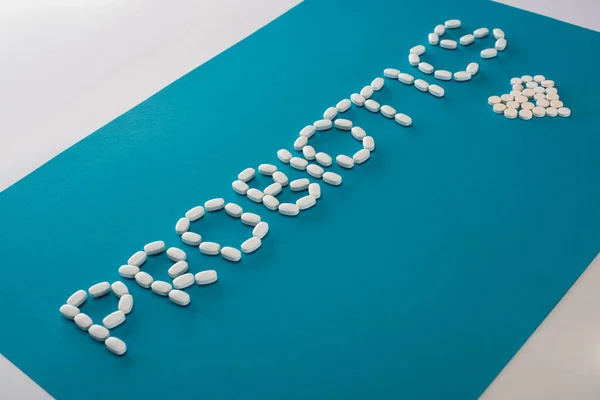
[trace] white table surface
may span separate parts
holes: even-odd
[[[302,0],[221,0],[214,2],[199,0],[3,0],[0,4],[0,36],[12,39],[0,41],[0,53],[3,59],[0,73],[0,192],[75,143],[166,86],[279,16]],[[595,312],[600,307],[600,261],[599,256],[545,320],[482,396],[482,400],[551,400],[556,399],[599,400],[600,396],[600,324]],[[600,32],[600,0],[497,0],[504,3],[595,30]],[[51,397],[0,354],[0,399],[46,399]]]

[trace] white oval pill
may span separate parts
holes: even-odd
[[[514,97],[512,95],[508,94],[504,94],[500,97],[503,103],[507,103],[507,102],[515,100],[514,99]]]
[[[412,47],[410,50],[410,54],[415,54],[419,56],[425,53],[426,49],[425,46],[421,45],[419,45]]]
[[[430,63],[424,62],[420,62],[418,65],[418,69],[422,72],[426,74],[431,74],[434,72],[434,68]]]
[[[221,256],[225,259],[232,262],[238,262],[241,258],[242,257],[241,252],[237,249],[232,247],[226,246],[221,249]]]
[[[460,27],[461,25],[461,21],[457,19],[450,19],[452,20],[447,20],[444,25],[448,29],[456,29]]]
[[[545,80],[541,82],[541,85],[545,88],[553,87],[555,83],[554,82],[553,80]]]
[[[516,85],[512,85],[512,89],[514,90],[521,91],[524,89],[523,85],[519,84],[514,84]]]
[[[316,160],[320,165],[325,166],[331,166],[332,164],[332,157],[327,154],[323,152],[318,152],[316,155]],[[353,133],[354,131],[354,127],[352,131]]]
[[[428,40],[431,45],[438,45],[439,41],[439,36],[434,32],[428,34]]]
[[[357,93],[353,93],[350,97],[353,104],[354,104],[360,107],[364,106],[364,104],[366,100],[364,97]]]
[[[342,130],[351,130],[351,129],[353,125],[352,121],[345,119],[336,119],[334,122],[336,128]]]
[[[366,99],[368,99],[372,96],[374,91],[372,87],[369,84],[361,89],[360,94],[362,96]]]
[[[172,290],[169,294],[169,298],[173,303],[178,305],[181,306],[187,306],[190,302],[190,297],[187,293],[180,290]]]
[[[277,170],[277,168],[275,165],[269,164],[260,164],[258,168],[259,173],[266,176],[272,176],[274,172],[278,171]]]
[[[191,273],[186,273],[184,274],[179,276],[173,280],[173,287],[180,290],[189,287],[195,283],[195,279],[193,274]]]
[[[343,155],[338,155],[336,158],[336,163],[342,167],[348,169],[350,169],[354,167],[354,161],[351,157],[341,154]]]
[[[506,47],[507,43],[506,39],[502,38],[500,39],[498,39],[495,43],[495,49],[498,51],[503,51]]]
[[[263,192],[255,188],[250,188],[247,192],[247,197],[254,202],[259,203],[261,203],[263,198],[264,194]]]
[[[280,161],[286,164],[288,164],[293,156],[292,157],[292,153],[285,149],[281,149],[277,151],[277,156]],[[310,126],[314,133],[315,129],[314,126]],[[308,137],[310,136],[303,135],[302,136]]]
[[[324,169],[320,166],[316,164],[311,164],[307,167],[307,171],[309,175],[318,179],[321,179],[324,172]]]
[[[537,106],[545,108],[550,106],[550,102],[544,97],[536,101],[536,104]]]
[[[509,107],[504,110],[504,114],[505,118],[509,119],[513,119],[517,118],[518,114],[517,110],[513,108],[509,108]]]
[[[511,89],[510,94],[514,98],[518,96],[522,95],[522,91],[520,90],[512,90]]]
[[[493,109],[493,111],[497,114],[503,114],[505,109],[508,107],[506,105],[502,103],[497,103],[499,104],[494,104]]]
[[[265,187],[264,194],[266,195],[277,196],[282,191],[282,187],[280,183],[275,182],[266,188]]]
[[[427,92],[428,91],[429,83],[421,79],[416,79],[414,82],[414,86],[419,90],[425,92]]]
[[[118,305],[118,310],[122,312],[126,315],[130,313],[133,307],[134,303],[133,297],[131,294],[127,294],[122,296],[119,300]]]
[[[452,74],[450,71],[442,70],[436,70],[434,74],[434,77],[437,79],[447,81],[452,79]]]
[[[354,154],[352,158],[356,164],[361,164],[366,161],[370,158],[370,151],[366,149],[363,148]]]
[[[211,284],[217,281],[218,280],[218,276],[216,271],[214,270],[205,270],[207,271],[202,271],[197,273],[195,276],[195,280],[198,285],[206,285]]]
[[[206,211],[211,212],[217,211],[223,209],[225,204],[225,202],[223,198],[215,198],[205,202],[204,206],[206,210]]]
[[[230,216],[234,218],[238,218],[242,215],[243,211],[242,207],[237,204],[233,203],[227,203],[225,207],[225,212]],[[198,242],[198,246],[200,244],[201,240]]]
[[[135,279],[138,284],[142,287],[148,289],[151,285],[153,281],[153,277],[147,273],[143,271],[139,271],[135,276]]]
[[[298,157],[293,157],[291,161],[290,160],[290,164],[294,169],[301,170],[306,170],[306,168],[308,165],[308,161],[302,158]]]
[[[337,116],[338,112],[337,108],[335,107],[331,107],[327,108],[323,115],[323,118],[326,119],[332,120]]]
[[[439,36],[443,36],[445,33],[445,26],[440,24],[441,25],[437,25],[434,29],[434,32]]]
[[[261,221],[260,223],[255,226],[252,232],[252,236],[262,239],[265,237],[269,230],[269,225],[266,221]]]
[[[246,253],[247,254],[251,253],[257,250],[261,245],[261,239],[257,237],[252,237],[243,242],[241,246],[242,252]]]
[[[556,117],[558,114],[558,110],[556,108],[552,107],[547,107],[545,111],[546,111],[546,115],[550,117]]]
[[[135,275],[140,271],[139,267],[128,265],[124,265],[120,267],[118,271],[121,276],[125,278],[134,278]]]
[[[401,72],[397,69],[393,68],[385,68],[383,72],[384,76],[388,78],[397,79],[397,78],[400,73]]]
[[[331,129],[333,125],[332,121],[328,119],[322,119],[324,120],[319,120],[314,122],[314,126],[317,131],[322,131]]]
[[[164,241],[155,241],[149,243],[144,246],[144,250],[147,255],[155,255],[161,253],[165,250],[165,245]],[[196,216],[190,212],[196,208],[194,208],[186,213],[186,217],[191,221],[193,220],[189,218]],[[203,207],[199,206],[201,209],[202,207],[202,212],[204,211]],[[200,217],[196,218],[197,219]]]
[[[80,306],[86,301],[88,296],[86,291],[84,290],[79,290],[74,293],[67,299],[66,304],[71,305],[75,307],[79,307]]]
[[[362,139],[363,147],[364,148],[370,151],[374,151],[375,149],[375,143],[373,137],[369,136],[366,136]]]
[[[145,262],[147,258],[147,254],[143,251],[137,251],[139,252],[134,253],[128,260],[127,264],[139,267]]]
[[[272,178],[274,181],[274,182],[278,183],[283,187],[287,186],[288,182],[288,178],[287,177],[283,172],[278,171],[273,174]]]
[[[454,72],[454,80],[458,82],[461,82],[470,80],[472,76],[469,72],[465,71]]]
[[[395,117],[395,121],[399,124],[407,127],[411,125],[412,123],[412,118],[407,115],[402,113],[398,113]]]
[[[187,271],[189,267],[187,262],[185,261],[179,261],[172,265],[168,270],[168,275],[173,279],[181,275]]]
[[[521,106],[522,109],[531,110],[534,108],[534,104],[530,102],[524,102],[526,103],[522,103]]]
[[[384,105],[380,107],[380,110],[381,114],[387,118],[394,118],[394,117],[396,114],[396,110],[392,107],[388,105]]]
[[[312,195],[308,195],[302,197],[296,201],[296,205],[298,206],[300,210],[304,210],[308,209],[312,207],[316,204],[316,199]]]
[[[283,203],[279,205],[279,212],[281,215],[290,216],[294,216],[298,215],[300,210],[296,204],[288,203]]]
[[[92,338],[98,341],[103,342],[110,336],[110,332],[104,327],[96,324],[91,326],[88,330],[88,332]]]
[[[110,337],[106,339],[105,344],[108,350],[112,353],[119,356],[124,354],[127,350],[127,348],[125,342],[115,337]]]
[[[441,87],[440,86],[435,84],[431,84],[428,88],[429,93],[436,97],[443,97],[445,93],[445,90]]]
[[[203,254],[208,255],[218,255],[220,252],[220,246],[218,243],[214,242],[202,242],[199,247],[199,251]]]
[[[351,104],[350,100],[348,99],[344,99],[337,103],[336,108],[337,108],[339,112],[344,112],[348,110],[350,108]]]
[[[174,247],[172,247],[167,250],[167,254],[168,258],[175,262],[182,261],[186,260],[186,253],[182,250],[178,248]]]
[[[535,93],[532,88],[527,88],[522,91],[522,95],[527,97],[528,98],[534,98],[532,97],[536,94]]]
[[[516,101],[508,101],[510,102],[506,103],[507,108],[511,108],[518,109],[520,108],[520,103]]]
[[[265,207],[273,211],[277,210],[279,205],[279,202],[274,196],[270,195],[265,195],[262,200],[263,203]]]
[[[412,54],[412,53],[408,55],[409,64],[412,66],[417,66],[420,62],[420,57],[416,54]]]
[[[544,81],[545,81],[545,77],[542,75],[535,75],[533,78],[534,82],[540,83]]]
[[[261,217],[257,214],[249,212],[246,212],[241,215],[241,220],[243,224],[251,226],[255,226],[261,221]]]
[[[406,73],[402,73],[398,76],[398,80],[402,83],[409,85],[412,85],[414,82],[414,77],[411,75]]]
[[[522,82],[526,84],[527,83],[532,81],[533,79],[533,77],[529,75],[523,75],[521,78]]]
[[[342,182],[342,178],[339,174],[328,171],[323,176],[323,180],[324,182],[334,186],[339,186]]]
[[[510,80],[511,85],[515,85],[520,84],[518,85],[522,84],[522,82],[521,78],[520,78],[515,77]]]
[[[66,318],[70,320],[73,320],[80,312],[79,308],[68,304],[65,304],[61,306],[59,310],[62,315]]]
[[[115,311],[107,316],[103,319],[103,323],[104,327],[110,330],[120,325],[124,322],[125,322],[126,318],[125,314],[121,311]]]
[[[316,153],[315,149],[312,146],[308,145],[307,144],[302,150],[304,158],[308,160],[314,160]]]
[[[524,103],[528,101],[528,97],[524,95],[520,95],[522,96],[517,96],[515,99],[515,101],[521,104],[522,103]]]
[[[538,86],[538,87],[533,88],[534,92],[537,94],[544,94],[546,89],[542,87]]]
[[[558,115],[565,118],[570,116],[571,115],[571,111],[569,108],[565,107],[560,107],[562,108],[558,109]]]
[[[74,321],[77,326],[78,327],[82,330],[84,331],[88,331],[91,326],[93,325],[93,321],[92,320],[88,315],[83,313],[79,313],[74,317]]]
[[[172,289],[172,285],[166,282],[162,281],[154,281],[151,286],[151,290],[155,293],[162,296],[168,296],[168,294]]]
[[[531,119],[533,115],[531,111],[532,110],[525,109],[523,109],[519,111],[519,117],[523,120],[529,120]]]
[[[534,89],[538,87],[538,83],[533,81],[532,82],[528,82],[526,85],[527,88]],[[534,91],[535,93],[535,90]]]
[[[483,59],[488,59],[493,58],[497,56],[497,50],[494,48],[489,48],[482,50],[480,53],[480,57]]]
[[[371,86],[374,89],[372,90],[378,91],[382,89],[385,83],[384,79],[380,77],[377,77],[372,81]],[[397,79],[397,75],[393,78],[396,79]],[[401,71],[398,71],[398,75],[400,72]]]
[[[505,38],[505,34],[504,34],[503,30],[502,30],[498,28],[494,28],[493,31],[493,35],[495,39]]]
[[[532,109],[532,112],[535,117],[543,117],[546,115],[546,111],[544,107],[537,106]]]
[[[290,190],[295,192],[302,191],[307,189],[310,182],[308,178],[300,178],[290,182]]]
[[[247,168],[238,174],[238,180],[242,181],[243,182],[247,182],[253,179],[254,178],[256,173],[254,168]]]
[[[440,47],[444,48],[445,49],[456,49],[457,47],[457,43],[455,40],[445,39],[440,41]]]
[[[202,240],[201,235],[198,234],[193,232],[185,232],[182,236],[182,241],[186,244],[190,245],[191,246],[198,246],[201,242]]]
[[[299,136],[295,141],[293,146],[296,151],[301,151],[305,145],[306,146],[308,144],[308,140],[307,138],[303,136]]]
[[[89,295],[94,298],[97,298],[106,295],[110,290],[110,286],[109,282],[101,282],[92,286],[88,289]]]
[[[474,62],[472,62],[467,65],[466,71],[472,75],[476,75],[479,69],[479,64]]]
[[[357,140],[362,141],[362,139],[366,136],[366,132],[360,127],[356,126],[351,129],[351,133],[353,137]]]
[[[485,28],[480,28],[476,29],[473,33],[475,38],[479,39],[488,36],[489,32],[489,29],[484,27]]]
[[[248,184],[240,180],[237,180],[232,183],[232,187],[235,192],[241,195],[246,195],[247,192],[249,188]]]
[[[468,34],[463,36],[459,39],[459,43],[464,46],[467,46],[473,43],[475,39],[475,36],[471,34]]]
[[[500,96],[490,96],[488,99],[488,104],[493,106],[494,105],[500,103],[502,101]]]
[[[177,234],[181,235],[189,230],[190,225],[190,221],[186,218],[185,217],[181,218],[177,221],[175,229]]]
[[[319,184],[317,183],[311,183],[309,186],[308,191],[309,195],[313,196],[315,199],[319,199],[321,196],[321,188]]]
[[[548,94],[558,94],[558,92],[557,88],[553,87],[547,87],[549,88],[545,88],[545,93]]]
[[[558,100],[553,100],[550,102],[550,106],[558,109],[562,108],[564,105],[562,101]]]
[[[111,288],[111,289],[113,293],[117,298],[121,298],[124,295],[129,293],[127,286],[122,282],[120,281],[116,281],[112,283]]]
[[[380,104],[377,102],[371,99],[365,101],[365,108],[371,112],[375,113],[379,111],[380,107]]]

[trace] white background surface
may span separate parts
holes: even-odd
[[[302,0],[222,0],[212,2],[201,0],[1,0],[0,5],[0,36],[6,39],[0,42],[0,191],[17,181],[59,153],[185,74],[263,26]],[[550,400],[559,399],[600,400],[600,322],[596,316],[600,303],[600,258],[588,269],[483,395],[483,400]],[[500,2],[600,31],[600,0],[501,0]],[[0,356],[0,399],[44,399],[43,391],[4,358]]]

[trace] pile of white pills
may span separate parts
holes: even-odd
[[[497,114],[502,114],[508,119],[515,119],[518,117],[523,120],[529,120],[535,117],[540,118],[546,116],[553,117],[560,116],[565,118],[570,116],[571,110],[564,106],[563,102],[560,98],[558,91],[553,80],[549,80],[544,75],[525,75],[519,78],[515,77],[510,80],[512,87],[511,92],[500,96],[490,96],[487,103],[493,107],[493,111]]]
[[[453,72],[434,68],[430,63],[422,61],[421,57],[426,51],[426,47],[420,44],[410,48],[408,59],[410,65],[417,68],[423,73],[429,75],[433,75],[435,79],[446,81],[454,80],[458,82],[470,81],[472,76],[476,75],[479,69],[479,64],[475,62],[469,63],[464,70]],[[458,45],[464,46],[468,46],[474,43],[478,39],[482,39],[488,36],[490,32],[489,29],[484,27],[476,29],[472,34],[467,34],[461,37],[458,43],[454,40],[448,39],[441,39],[445,34],[447,30],[459,29],[462,25],[460,20],[456,19],[446,21],[443,25],[437,25],[432,33],[428,33],[428,41],[429,45],[438,47],[448,50],[453,50],[457,49]],[[488,48],[481,51],[479,56],[483,59],[488,59],[495,58],[499,52],[504,51],[507,45],[505,34],[500,28],[493,28],[492,33],[496,40],[494,48]],[[409,74],[403,74],[404,76],[398,78],[402,83],[409,84],[414,84],[416,88],[422,91],[428,91],[429,84],[423,80],[415,79]],[[430,91],[434,96],[438,97],[443,97],[443,88],[441,96],[435,93]]]

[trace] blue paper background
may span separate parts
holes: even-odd
[[[0,267],[2,271],[0,351],[58,399],[144,398],[269,399],[470,399],[478,397],[599,251],[600,139],[593,95],[600,89],[590,77],[599,61],[600,34],[489,2],[450,2],[338,1],[307,1],[96,132],[0,195]],[[479,59],[480,43],[454,52],[430,48],[423,58],[439,68],[457,70],[476,60],[482,67],[471,83],[442,83],[447,95],[441,100],[390,80],[373,98],[413,117],[410,130],[382,117],[354,107],[344,115],[375,137],[377,148],[368,162],[342,174],[345,182],[338,189],[324,185],[319,205],[295,219],[285,218],[235,194],[229,186],[241,169],[276,160],[277,149],[291,146],[299,130],[391,66],[421,76],[407,61],[408,48],[424,41],[435,25],[451,18],[461,18],[465,28],[451,34],[455,39],[481,26],[504,28],[509,48],[495,60]],[[58,314],[58,309],[72,292],[103,280],[119,280],[117,268],[152,239],[186,249],[192,272],[217,268],[220,282],[209,287],[191,287],[192,305],[182,309],[126,280],[136,304],[126,323],[112,332],[128,343],[128,354],[117,358]],[[235,264],[206,256],[181,243],[174,231],[175,222],[190,208],[216,196],[261,214],[272,227],[260,250]],[[492,113],[486,97],[508,92],[510,77],[539,73],[555,80],[573,117],[512,122]],[[193,230],[221,244],[239,246],[252,230],[220,212],[193,224]],[[310,141],[321,151],[352,154],[361,147],[348,133],[327,132]],[[98,322],[117,305],[113,295],[89,301],[81,308]],[[143,267],[158,279],[167,279],[168,258],[161,254]],[[276,162],[292,178],[305,175]],[[287,191],[279,197],[285,201],[300,197]],[[264,176],[255,182],[260,189],[270,183]],[[575,55],[579,63],[569,62],[564,52]]]

